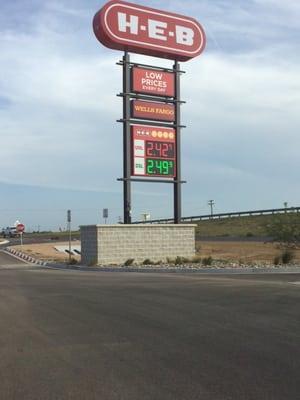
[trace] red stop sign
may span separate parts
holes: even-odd
[[[23,233],[25,229],[25,225],[23,224],[18,224],[16,227],[17,232],[19,233]]]

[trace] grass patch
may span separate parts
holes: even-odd
[[[268,227],[278,219],[278,214],[272,215],[251,216],[241,217],[235,217],[218,220],[211,220],[199,221],[197,222],[196,233],[197,238],[206,237],[243,237],[247,238],[254,237],[267,237],[270,235]],[[283,223],[290,224],[292,220],[296,224],[300,224],[300,213],[288,213],[286,214],[280,214],[280,218]]]

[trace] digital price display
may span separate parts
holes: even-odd
[[[174,177],[176,173],[176,153],[175,130],[172,128],[136,125],[132,127],[132,146],[133,150],[132,175],[137,176],[145,176]]]
[[[156,159],[147,158],[146,163],[146,169],[147,175],[164,176],[174,176],[174,160]]]

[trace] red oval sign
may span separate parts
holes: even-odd
[[[94,32],[98,40],[104,45],[109,48],[154,56],[163,58],[174,59],[180,61],[186,61],[197,56],[204,50],[206,41],[205,34],[202,27],[195,19],[176,14],[158,10],[122,1],[113,0],[107,3],[95,16],[93,22],[93,26]]]

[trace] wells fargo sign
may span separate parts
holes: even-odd
[[[151,95],[167,96],[171,97],[175,97],[175,86],[174,73],[164,72],[160,70],[140,68],[141,67],[132,67],[132,89],[134,92],[143,93]]]
[[[132,100],[132,117],[134,118],[147,119],[164,121],[173,122],[175,121],[175,106],[172,104],[168,104],[153,102],[144,101],[136,100]]]
[[[202,27],[195,19],[177,14],[158,10],[122,1],[113,0],[107,3],[95,16],[93,22],[93,26],[94,32],[98,40],[104,45],[109,48],[182,61],[186,61],[199,55],[204,49],[206,40],[204,31]]]

